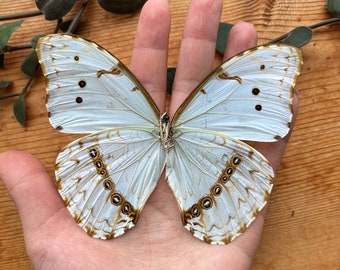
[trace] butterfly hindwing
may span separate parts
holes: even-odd
[[[169,154],[167,164],[167,175],[169,184],[173,191],[178,202],[184,225],[196,237],[209,243],[218,244],[227,244],[246,229],[266,203],[273,184],[274,173],[267,160],[257,151],[244,143],[214,132],[193,130],[189,131],[186,130],[177,137],[174,133],[175,146]]]
[[[292,105],[293,89],[302,64],[302,57],[299,49],[291,46],[276,44],[256,47],[235,56],[220,66],[203,81],[189,96],[177,111],[173,120],[173,127],[205,129],[222,133],[226,135],[240,140],[259,141],[277,141],[288,133],[292,116]]]
[[[152,130],[130,129],[113,129],[89,135],[70,144],[58,155],[56,169],[56,176],[58,189],[69,210],[75,219],[86,232],[93,237],[105,239],[119,236],[136,223],[141,210],[156,184],[165,165],[165,154]]]
[[[116,58],[97,44],[75,36],[58,34],[45,36],[39,39],[37,46],[37,52],[39,61],[46,79],[47,97],[46,102],[50,123],[60,131],[67,133],[90,133],[121,126],[143,126],[158,125],[159,112],[157,107],[142,85],[138,82],[130,71]]]

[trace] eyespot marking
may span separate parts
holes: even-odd
[[[110,179],[106,179],[105,181],[104,179],[103,185],[106,190],[112,190],[114,185],[112,181]]]
[[[132,212],[133,211],[132,208],[131,204],[127,202],[125,202],[122,207],[122,211],[124,214],[128,214]]]
[[[199,206],[196,204],[194,204],[191,208],[190,212],[193,218],[194,217],[198,217],[200,214]]]
[[[93,148],[89,150],[89,153],[90,157],[94,159],[98,157],[98,152],[96,148]]]
[[[111,195],[111,203],[116,206],[120,206],[118,205],[122,204],[123,198],[122,200],[122,196],[118,193],[115,193]]]
[[[232,161],[233,165],[237,166],[240,165],[241,161],[242,162],[241,158],[240,158],[236,156],[235,157],[234,156]]]
[[[211,189],[211,193],[213,196],[217,196],[221,195],[222,191],[222,187],[218,184],[214,185]]]
[[[86,81],[82,80],[81,79],[78,83],[78,84],[80,88],[84,88],[86,85]]]
[[[259,95],[260,91],[260,89],[255,87],[255,88],[252,89],[252,94],[256,96]]]
[[[205,196],[207,197],[203,197],[200,202],[200,206],[205,210],[207,210],[211,208],[212,208],[213,204],[212,198],[209,196]]]
[[[77,104],[79,104],[83,102],[83,99],[81,97],[77,97],[75,100]]]

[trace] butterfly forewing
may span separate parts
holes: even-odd
[[[301,52],[295,47],[284,45],[269,45],[267,46],[260,46],[244,52],[234,57],[220,66],[201,84],[191,93],[175,114],[173,122],[173,127],[205,129],[222,133],[237,139],[255,141],[277,141],[288,133],[292,116],[292,105],[293,89],[302,64]]]
[[[182,220],[185,226],[196,237],[209,243],[218,244],[225,244],[232,240],[246,229],[266,203],[273,184],[273,171],[268,162],[259,152],[247,145],[237,140],[212,132],[206,131],[198,132],[194,130],[186,131],[176,130],[175,135],[175,148],[168,154],[167,169],[168,182],[177,199],[182,216]],[[178,137],[176,133],[180,133]]]
[[[63,132],[70,133],[90,133],[120,126],[143,126],[158,125],[159,112],[153,101],[145,90],[126,67],[115,57],[95,43],[76,37],[68,35],[49,35],[39,39],[37,46],[38,58],[47,81],[47,99],[46,103],[51,125]]]
[[[93,134],[78,140],[68,145],[59,155],[57,159],[56,172],[57,185],[60,193],[70,211],[76,220],[89,235],[103,239],[115,237],[122,234],[128,229],[134,226],[147,199],[155,187],[165,164],[165,153],[161,148],[157,137],[152,130],[130,129],[113,129]]]

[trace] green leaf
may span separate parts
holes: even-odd
[[[4,89],[8,87],[12,82],[13,81],[9,81],[5,80],[6,81],[0,81],[0,89]]]
[[[31,41],[32,48],[35,49],[36,48],[36,44],[37,42],[40,38],[41,37],[45,35],[42,34],[38,34],[40,35],[35,36]]]
[[[308,27],[302,26],[294,29],[289,33],[287,38],[283,41],[283,43],[291,45],[298,47],[301,47],[307,44],[312,39],[313,33],[312,29]]]
[[[327,3],[327,7],[330,12],[336,14],[338,18],[339,16],[340,18],[340,0],[328,0]]]
[[[216,45],[216,49],[219,53],[223,55],[224,53],[228,37],[230,30],[231,29],[233,25],[231,24],[225,23],[221,23],[219,24],[217,40]]]
[[[13,32],[18,28],[20,27],[23,21],[24,20],[21,20],[17,21],[9,23],[5,23],[1,25],[0,26],[0,47],[3,48],[4,48]]]
[[[124,0],[98,0],[98,2],[102,8],[112,13],[123,14],[133,13],[136,12],[141,9],[147,0],[128,0],[130,1]]]
[[[35,71],[37,67],[38,60],[37,59],[37,55],[35,51],[32,51],[25,59],[22,64],[21,67],[22,71],[27,75],[31,77],[33,77],[35,73]]]
[[[72,22],[72,20],[68,20],[63,22],[62,22],[58,24],[58,27],[61,31],[66,32],[67,32],[67,31],[69,27]]]
[[[24,97],[23,95],[19,95],[19,98],[14,102],[13,109],[14,114],[17,121],[22,125],[26,124],[25,123],[25,102]]]
[[[175,77],[176,69],[177,68],[171,67],[167,69],[167,87],[166,89],[167,93],[171,95],[172,91],[173,82]]]
[[[57,20],[61,18],[67,14],[73,7],[76,1],[77,0],[35,0],[36,5],[40,11],[42,11],[44,15],[46,20]]]

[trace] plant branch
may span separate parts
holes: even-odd
[[[324,26],[330,24],[340,22],[340,18],[338,17],[334,17],[336,18],[333,18],[317,23],[310,26],[308,27],[312,29],[313,29]]]
[[[11,46],[7,46],[7,45],[5,46],[3,51],[6,52],[11,52],[19,50],[32,48],[31,44],[25,44],[27,45]]]
[[[73,33],[76,28],[77,27],[79,23],[83,13],[89,1],[90,0],[83,0],[83,2],[78,12],[74,18],[73,19],[66,32],[67,33]]]
[[[336,18],[333,18],[317,23],[307,27],[311,28],[309,29],[314,29],[320,27],[330,24],[340,22],[340,18],[338,17],[334,17]],[[274,39],[267,43],[276,43],[287,38],[290,33],[291,32],[288,32]]]
[[[1,100],[8,98],[19,96],[21,93],[21,92],[17,93],[14,93],[5,95],[1,95],[0,97],[0,101]]]
[[[23,13],[7,15],[3,16],[0,16],[0,21],[11,20],[19,19],[24,18],[36,16],[39,16],[43,14],[41,11],[37,10],[35,11],[31,11]]]
[[[90,0],[83,0],[83,2],[79,10],[73,19],[66,32],[69,33],[73,33],[79,23],[83,13],[89,1]],[[0,95],[0,100],[13,97],[24,95],[26,94],[32,82],[39,67],[39,63],[37,63],[35,69],[33,76],[29,79],[24,87],[20,92],[4,95]],[[20,14],[10,16],[6,16],[0,17],[1,20],[1,18],[12,19],[38,15],[43,14],[40,12],[32,13],[34,12],[30,13]],[[12,47],[10,46],[5,46],[5,47],[4,51],[9,52],[22,49],[30,48],[33,46],[29,45],[23,45],[21,46]],[[58,30],[58,23],[55,29],[54,32],[55,34]],[[21,16],[23,17],[18,17]]]
[[[27,82],[26,83],[26,84],[21,91],[17,93],[13,93],[5,95],[2,95],[0,96],[0,100],[8,98],[15,97],[19,96],[24,95],[26,94],[34,78],[34,76],[31,76]],[[39,65],[39,63],[37,63],[35,69],[35,73],[38,69]]]

